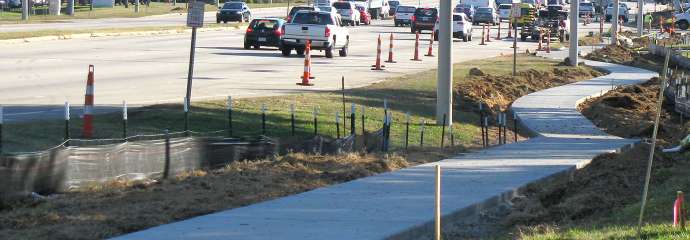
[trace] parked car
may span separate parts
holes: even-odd
[[[389,16],[395,16],[397,8],[401,4],[399,0],[390,0],[388,1],[389,7]]]
[[[500,21],[501,20],[509,20],[511,16],[512,4],[500,4],[498,8],[498,13]]]
[[[472,32],[473,26],[472,22],[469,18],[465,13],[453,13],[453,26],[452,24],[453,33],[452,37],[461,39],[465,42],[472,40]],[[438,41],[439,32],[438,30],[438,21],[435,26],[434,39],[436,41]]]
[[[360,19],[362,24],[369,25],[371,24],[371,16],[366,7],[362,5],[358,4],[356,4],[356,9],[359,11],[360,15]]]
[[[411,33],[421,32],[423,30],[433,30],[436,23],[438,19],[438,10],[435,8],[423,7],[425,8],[417,8],[411,20]]]
[[[265,46],[280,47],[283,35],[283,31],[282,27],[285,23],[285,20],[277,18],[257,18],[252,20],[247,28],[244,40],[244,48],[248,49],[253,46],[255,49],[259,49],[261,46]]]
[[[623,22],[628,22],[628,17],[630,8],[625,4],[623,3],[619,3],[619,17],[623,18]],[[614,11],[613,7],[613,3],[609,3],[605,11],[605,18],[606,22],[607,22],[611,21],[613,12]]]
[[[333,50],[339,50],[339,55],[343,57],[347,56],[349,45],[349,33],[348,29],[342,26],[341,16],[337,14],[333,14],[329,12],[300,10],[296,13],[291,22],[284,25],[283,36],[281,47],[282,56],[289,56],[294,48],[298,55],[304,54],[306,41],[311,40],[311,49],[324,50],[327,58],[333,58]]]
[[[295,6],[291,8],[286,19],[287,22],[290,22],[295,13],[296,13],[301,10],[319,11],[321,8],[322,7],[306,6]]]
[[[348,2],[343,1],[339,2],[334,2],[333,6],[337,11],[340,15],[343,22],[343,23],[347,23],[352,26],[359,25],[361,20],[361,17],[359,12],[356,8],[354,2]]]
[[[400,26],[409,25],[411,24],[411,20],[414,15],[416,8],[415,6],[405,5],[399,5],[396,10],[396,14],[394,16],[394,23],[396,27]]]
[[[579,5],[578,10],[579,12],[578,13],[580,17],[587,16],[595,17],[596,16],[596,12],[594,4],[591,2],[580,2]]]
[[[334,7],[330,6],[318,6],[318,11],[332,12],[330,13],[334,14],[338,14],[336,9]]]
[[[458,13],[464,13],[471,19],[473,19],[476,9],[473,5],[467,4],[462,4],[462,3],[456,5],[453,12]]]
[[[473,19],[472,20],[475,25],[482,23],[495,25],[499,23],[499,19],[498,15],[494,9],[490,7],[479,7],[481,8],[477,8],[477,10]]]
[[[226,23],[229,21],[247,22],[251,20],[251,12],[249,8],[246,3],[242,2],[226,2],[221,9],[219,9],[216,15],[216,22],[218,23],[222,22]]]

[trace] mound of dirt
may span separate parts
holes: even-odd
[[[470,104],[474,106],[481,103],[493,110],[505,110],[513,101],[522,96],[538,91],[583,80],[589,79],[603,75],[603,73],[588,68],[556,67],[549,71],[538,71],[533,69],[518,72],[516,77],[508,76],[498,76],[489,74],[481,75],[474,75],[470,74],[469,79],[455,85],[455,96],[459,96],[461,102]]]
[[[660,63],[664,60],[660,57],[650,54],[641,54],[637,52],[619,45],[614,46],[608,45],[594,51],[585,56],[586,59],[597,61],[628,65],[640,67],[656,71],[661,68]]]

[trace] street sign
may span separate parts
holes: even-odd
[[[187,26],[190,27],[194,28],[203,27],[204,13],[204,5],[205,3],[201,1],[194,1],[189,4],[189,6],[187,20]]]
[[[511,17],[516,18],[520,18],[521,16],[521,9],[520,4],[522,3],[514,3],[512,4],[511,13]]]

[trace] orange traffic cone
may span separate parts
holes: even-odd
[[[415,44],[414,55],[412,59],[410,60],[417,61],[422,61],[419,57],[419,33],[417,30],[415,38]]]
[[[311,86],[314,85],[308,81],[311,79],[315,79],[315,78],[311,73],[311,58],[310,54],[311,44],[311,40],[307,40],[306,44],[305,45],[305,50],[304,69],[303,76],[301,76],[302,80],[302,82],[301,83],[297,83],[297,85],[307,86]]]
[[[547,30],[546,48],[546,53],[550,53],[550,47],[551,35],[551,31],[549,30]]]
[[[382,45],[381,35],[379,34],[377,42],[377,49],[376,60],[375,65],[372,65],[372,69],[370,70],[385,70],[382,68],[386,66],[381,65],[381,43]]]
[[[537,51],[543,51],[543,45],[542,47],[543,37],[543,31],[541,28],[539,31],[539,36],[538,47]]]
[[[390,34],[389,45],[389,50],[388,59],[384,62],[391,63],[396,63],[396,61],[394,61],[393,54],[394,43],[393,45],[394,38],[393,33]]]
[[[501,24],[500,19],[498,25],[498,30],[496,38],[496,40],[501,40]]]
[[[84,109],[83,120],[84,121],[83,126],[82,136],[85,138],[92,138],[94,133],[93,124],[93,117],[94,95],[94,66],[89,64],[87,79],[87,83],[86,88]]]
[[[427,54],[424,56],[428,56],[432,57],[434,56],[433,53],[434,34],[435,31],[433,29],[430,35],[430,39]]]
[[[490,28],[491,28],[490,26],[485,24],[487,29],[486,38],[486,42],[492,42],[490,39]]]
[[[485,27],[486,26],[482,25],[482,32],[481,41],[479,45],[486,45],[485,41],[486,37],[485,36],[486,32]]]

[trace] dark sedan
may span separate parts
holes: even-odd
[[[249,25],[246,31],[244,42],[244,48],[249,50],[252,45],[255,49],[259,49],[262,46],[267,46],[280,47],[281,40],[284,33],[282,28],[286,21],[276,18],[258,18],[253,20]]]
[[[224,4],[222,8],[217,12],[216,17],[217,23],[223,22],[226,23],[229,21],[234,21],[243,22],[251,20],[251,13],[249,7],[243,2],[229,2]]]

